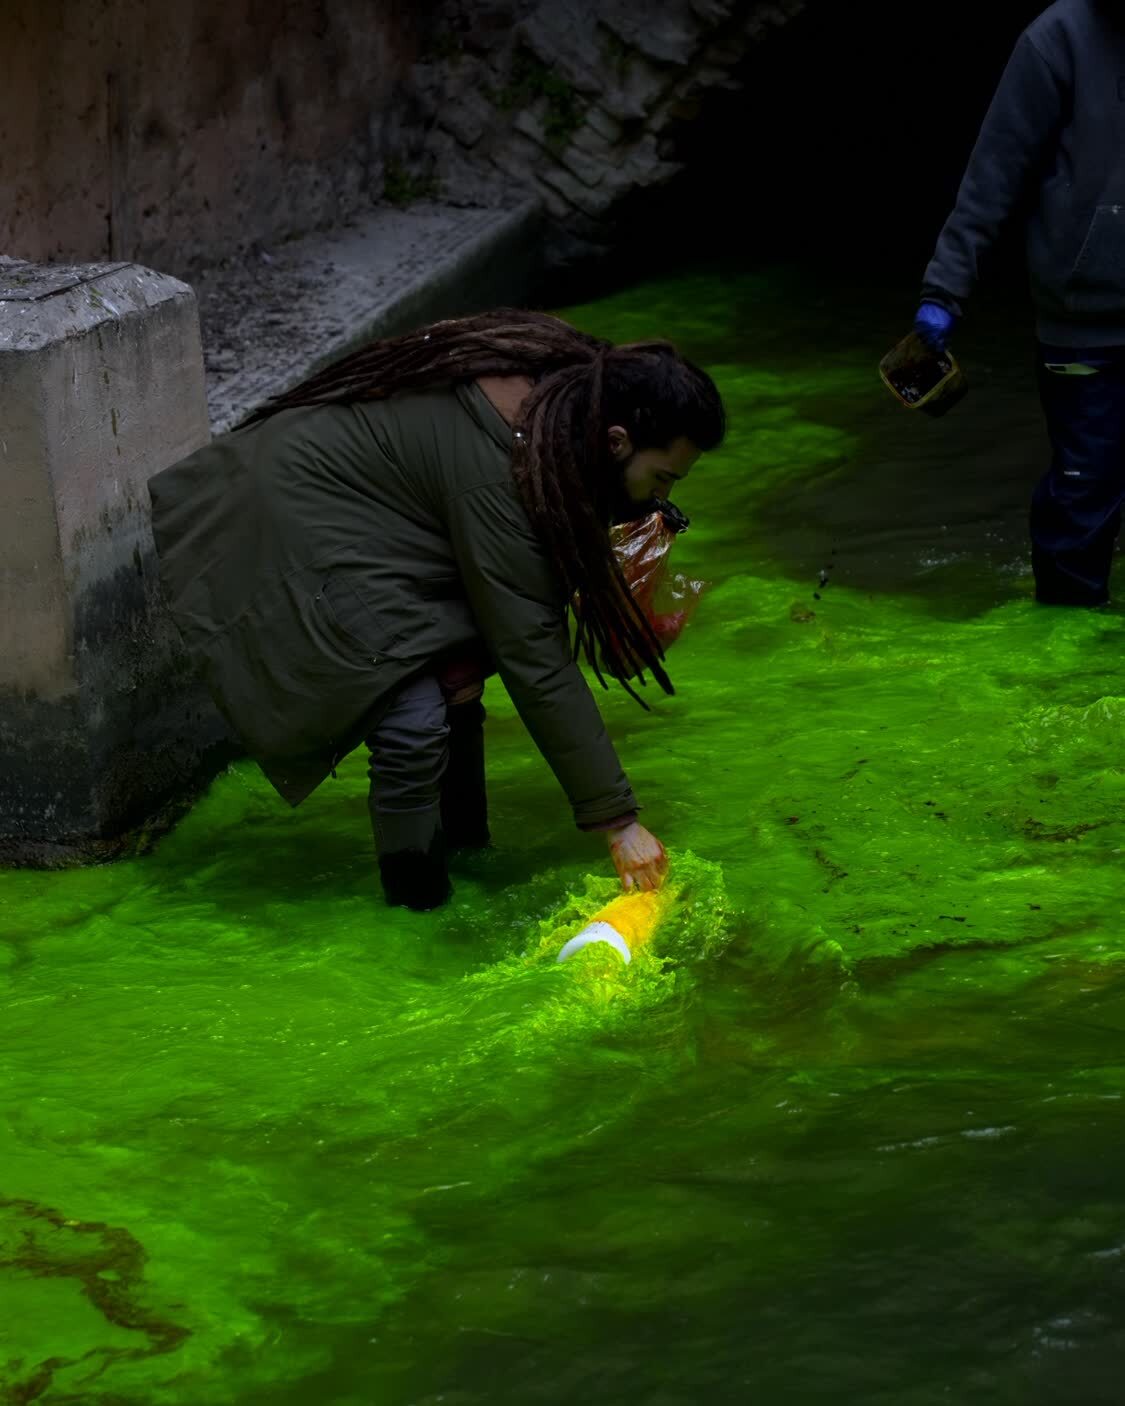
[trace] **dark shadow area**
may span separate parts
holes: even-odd
[[[687,166],[683,176],[665,192],[636,201],[626,228],[627,267],[636,272],[682,258],[731,256],[750,263],[790,260],[826,270],[910,271],[917,280],[930,255],[999,78],[1021,30],[1046,7],[1040,0],[1006,0],[1001,4],[954,0],[935,11],[890,0],[812,0],[803,14],[746,54],[742,91],[712,94],[696,113],[686,112],[674,155]]]
[[[583,300],[700,261],[733,260],[745,268],[789,260],[828,272],[906,278],[917,285],[953,199],[988,105],[1020,31],[1046,7],[1040,0],[1004,0],[1003,4],[950,0],[939,13],[889,0],[811,0],[805,12],[746,51],[738,91],[706,93],[697,104],[687,103],[677,130],[660,154],[685,166],[681,177],[657,191],[639,191],[622,209],[617,251],[594,270],[588,266],[556,274],[539,301],[561,304]],[[1012,286],[1019,285],[1018,243],[996,251],[996,273]]]

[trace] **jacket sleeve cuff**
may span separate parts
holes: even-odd
[[[944,308],[954,316],[959,319],[963,317],[963,306],[953,295],[941,288],[931,284],[923,284],[920,295],[920,301],[934,303]]]
[[[595,821],[578,822],[578,828],[586,832],[603,831],[611,831],[623,828],[637,820],[638,813],[635,809],[612,819]]]

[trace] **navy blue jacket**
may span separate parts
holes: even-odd
[[[924,277],[923,296],[960,314],[978,279],[981,261],[1010,221],[1024,225],[1028,269],[1040,340],[1060,347],[1125,345],[1125,0],[1057,0],[1020,37],[990,106],[964,176],[955,204]]]

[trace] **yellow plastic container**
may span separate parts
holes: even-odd
[[[606,944],[614,949],[625,964],[630,963],[634,954],[650,941],[661,921],[670,902],[670,895],[665,890],[651,892],[629,893],[616,898],[599,911],[583,929],[566,943],[559,952],[557,961],[564,962],[584,948],[593,944]]]
[[[937,355],[912,331],[884,356],[879,365],[880,377],[902,406],[936,417],[944,415],[967,394],[968,384],[964,374],[950,350]]]

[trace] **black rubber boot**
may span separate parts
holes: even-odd
[[[482,848],[489,846],[491,838],[488,824],[483,725],[486,715],[483,705],[477,700],[470,703],[449,707],[446,714],[450,729],[447,767],[442,779],[440,803],[442,824],[447,846],[451,849]]]
[[[380,856],[378,861],[384,894],[388,906],[403,906],[415,911],[425,912],[438,908],[448,901],[453,892],[446,865],[446,848],[443,835],[438,833],[428,851],[408,849]]]

